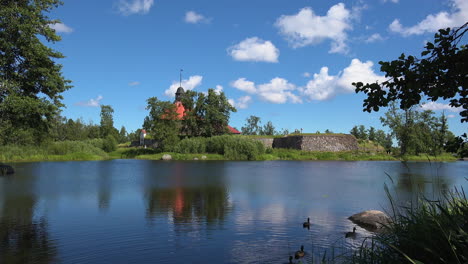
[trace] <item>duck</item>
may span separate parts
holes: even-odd
[[[345,234],[345,238],[354,238],[356,235],[356,227],[353,227],[353,231],[352,232],[348,232]]]
[[[307,218],[307,221],[303,223],[303,228],[310,228],[311,223],[310,222],[310,218]]]
[[[301,258],[305,256],[304,247],[305,246],[301,245],[301,249],[300,250],[295,252],[295,259],[297,259]]]
[[[293,262],[292,259],[293,261],[293,256],[289,256],[289,260],[288,264],[293,264]]]

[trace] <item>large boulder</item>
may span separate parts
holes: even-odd
[[[167,161],[172,160],[172,156],[168,154],[164,154],[162,157],[162,161],[163,160]]]
[[[3,175],[15,174],[14,173],[14,168],[9,165],[0,163],[0,176]]]
[[[374,210],[368,210],[353,215],[348,218],[354,223],[368,230],[373,231],[377,231],[381,229],[383,227],[389,224],[391,220],[389,216],[383,212],[382,211]]]

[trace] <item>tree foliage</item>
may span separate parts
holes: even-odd
[[[393,102],[390,106],[384,117],[381,117],[381,121],[384,126],[388,126],[391,131],[391,134],[397,139],[401,154],[414,154],[427,153],[433,155],[437,155],[441,153],[448,139],[448,128],[445,115],[438,117],[434,116],[434,112],[428,110],[421,112],[410,109],[402,110],[397,107],[397,103]]]
[[[260,122],[261,124],[260,117],[259,117],[252,115],[246,119],[246,124],[241,129],[242,134],[247,135],[259,135],[261,130]]]
[[[0,18],[0,138],[4,139],[0,143],[27,144],[39,142],[47,138],[51,120],[57,115],[62,104],[62,99],[61,93],[70,88],[69,81],[64,78],[61,72],[62,66],[56,63],[56,59],[63,58],[62,54],[43,44],[41,40],[54,43],[61,39],[49,25],[60,22],[50,19],[46,14],[62,3],[57,0],[46,0],[24,1],[5,0],[1,1]]]
[[[176,110],[175,105],[168,101],[161,101],[156,97],[152,97],[147,100],[147,105],[146,109],[150,111],[148,116],[144,120],[143,128],[148,131],[148,133],[153,139],[158,140],[161,144],[162,148],[169,151],[171,147],[176,145],[179,140],[180,119],[178,121],[178,115],[175,110]]]
[[[434,43],[428,42],[420,58],[403,54],[396,60],[388,62],[379,61],[381,66],[380,70],[385,73],[387,80],[381,83],[377,82],[364,84],[362,82],[352,83],[356,88],[356,93],[363,92],[368,96],[364,101],[364,112],[378,111],[380,107],[387,107],[392,102],[398,100],[400,104],[400,109],[409,109],[413,106],[419,104],[424,97],[431,101],[435,101],[439,99],[445,99],[450,100],[451,107],[460,107],[463,109],[460,113],[462,122],[468,122],[468,48],[464,45],[459,44],[468,29],[468,22],[457,29],[441,29],[435,34]]]
[[[100,123],[100,136],[101,138],[105,138],[110,135],[114,137],[115,139],[119,138],[119,133],[115,127],[114,126],[113,116],[114,110],[110,105],[101,105],[101,109],[100,118],[101,118]]]

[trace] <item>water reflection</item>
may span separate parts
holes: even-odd
[[[179,187],[167,189],[150,188],[145,191],[145,198],[147,201],[146,218],[153,219],[158,215],[167,215],[169,211],[172,215],[173,221],[176,224],[200,222],[206,222],[207,224],[222,223],[230,209],[227,189],[217,186],[200,187],[188,188]]]
[[[0,216],[0,263],[51,263],[56,259],[57,253],[57,249],[55,243],[51,240],[47,220],[44,218],[35,219],[35,210],[37,199],[34,193],[34,177],[26,177],[15,183],[11,178],[4,178],[0,179]],[[6,188],[7,183],[10,187]]]

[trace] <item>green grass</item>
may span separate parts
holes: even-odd
[[[457,157],[456,157],[449,153],[443,153],[437,156],[432,156],[424,154],[416,155],[406,155],[399,158],[403,161],[421,161],[425,162],[442,161],[454,161],[458,160]]]
[[[139,159],[152,160],[161,160],[163,155],[168,154],[172,156],[172,160],[185,161],[189,160],[193,160],[197,158],[202,161],[202,156],[207,156],[206,160],[225,160],[224,156],[219,154],[211,154],[207,153],[203,154],[181,153],[165,152],[163,153],[138,155],[133,158]]]
[[[333,152],[305,151],[290,149],[268,149],[265,154],[261,156],[260,160],[338,160],[347,161],[370,160],[398,160],[390,155],[383,153],[373,153],[354,151]]]
[[[392,207],[394,214],[391,222],[387,227],[387,231],[376,235],[371,244],[363,245],[346,259],[345,263],[448,263],[468,263],[468,201],[463,191],[456,191],[447,195],[441,200],[433,201],[426,199],[420,201],[415,205],[408,207]],[[390,202],[394,200],[389,196]]]

